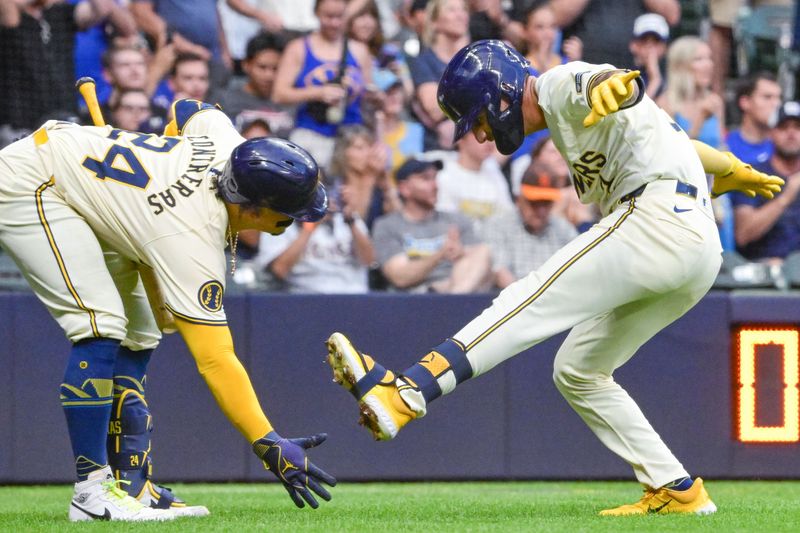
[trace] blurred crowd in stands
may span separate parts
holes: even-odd
[[[783,263],[800,265],[800,197],[800,108],[795,91],[798,67],[797,8],[790,0],[19,0],[0,0],[0,148],[53,118],[90,124],[73,86],[78,76],[93,76],[106,120],[116,127],[160,135],[175,99],[189,97],[219,104],[244,137],[280,135],[307,149],[319,161],[330,196],[330,214],[319,223],[295,224],[279,237],[243,232],[239,239],[237,268],[228,281],[228,290],[261,290],[312,293],[364,293],[372,291],[459,293],[497,291],[536,268],[560,247],[596,222],[601,214],[579,202],[570,182],[570,170],[545,131],[530,136],[510,158],[468,136],[453,146],[453,123],[445,118],[436,101],[437,82],[451,56],[470,41],[491,38],[507,40],[524,53],[535,76],[570,60],[640,69],[649,95],[692,137],[734,153],[743,160],[787,180],[784,191],[773,200],[731,194],[713,201],[726,253],[736,259],[726,273],[733,286],[748,282],[741,266],[761,265],[772,276]],[[9,280],[10,260],[0,254],[0,287]]]

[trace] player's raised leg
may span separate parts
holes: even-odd
[[[379,439],[393,438],[402,426],[412,419],[424,416],[429,403],[454,390],[459,383],[484,373],[503,361],[528,348],[597,314],[642,296],[642,288],[631,283],[612,291],[613,278],[609,278],[605,285],[586,284],[584,280],[593,278],[596,268],[608,272],[623,272],[623,262],[632,255],[627,248],[633,237],[621,234],[641,230],[642,224],[629,220],[630,210],[620,209],[568,244],[537,270],[501,291],[489,307],[454,335],[429,351],[414,364],[401,372],[395,381],[383,377],[383,368],[373,371],[364,370],[374,363],[362,364],[358,353],[349,342],[338,342],[342,334],[334,334],[328,342],[330,363],[334,368],[335,378],[356,396],[361,408],[380,405],[385,412],[402,412],[386,399],[400,397],[414,416],[404,415],[396,429],[380,423],[386,417],[376,416],[373,424],[368,413],[362,420]],[[609,252],[601,254],[596,248],[601,241]],[[580,286],[584,296],[577,299],[575,289]],[[336,376],[338,360],[344,376]],[[593,263],[584,256],[594,250]],[[380,388],[374,380],[383,378]]]

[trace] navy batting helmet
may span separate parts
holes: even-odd
[[[253,204],[259,207],[265,207],[301,221],[315,221],[321,219],[327,212],[327,197],[325,189],[320,180],[318,165],[308,152],[287,140],[261,137],[248,140],[235,147],[218,182],[219,195],[227,202],[235,204]]]
[[[522,104],[525,81],[530,74],[527,60],[513,48],[498,40],[481,40],[464,47],[452,58],[443,74],[438,87],[438,103],[445,114],[456,123],[454,142],[462,137],[473,128],[483,110],[499,151],[504,154],[511,154],[520,146],[524,138]],[[503,110],[501,103],[504,99],[507,105]]]

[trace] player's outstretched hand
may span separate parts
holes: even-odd
[[[733,190],[737,190],[753,198],[757,194],[770,199],[774,197],[774,193],[780,192],[784,180],[777,176],[767,174],[753,169],[751,165],[745,164],[730,152],[723,152],[731,162],[731,166],[725,172],[715,175],[712,187],[712,196],[715,197]]]
[[[587,128],[595,124],[606,116],[619,110],[619,106],[635,93],[636,84],[633,80],[640,76],[640,71],[634,70],[627,72],[614,74],[594,87],[590,92],[591,112],[584,118],[583,125]]]
[[[323,482],[332,487],[336,485],[336,479],[310,462],[305,451],[322,443],[327,438],[327,434],[323,433],[305,437],[287,439],[280,436],[275,431],[271,431],[262,438],[253,443],[253,449],[257,456],[262,459],[265,468],[275,474],[283,484],[296,506],[302,508],[306,502],[315,510],[319,505],[312,492],[328,502],[331,498],[330,493],[322,486]]]

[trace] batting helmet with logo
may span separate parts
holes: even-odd
[[[452,58],[443,74],[438,87],[438,103],[445,114],[456,123],[455,142],[472,129],[482,112],[486,111],[486,118],[499,151],[504,154],[511,154],[520,146],[524,138],[522,104],[525,82],[530,73],[527,60],[513,48],[498,40],[481,40],[464,47]]]
[[[275,138],[254,138],[244,142],[235,148],[218,181],[218,190],[221,197],[227,202],[235,204],[250,204],[270,209],[301,221],[315,221],[321,219],[327,212],[327,194],[321,181],[317,164],[310,154],[298,146],[286,140]]]

